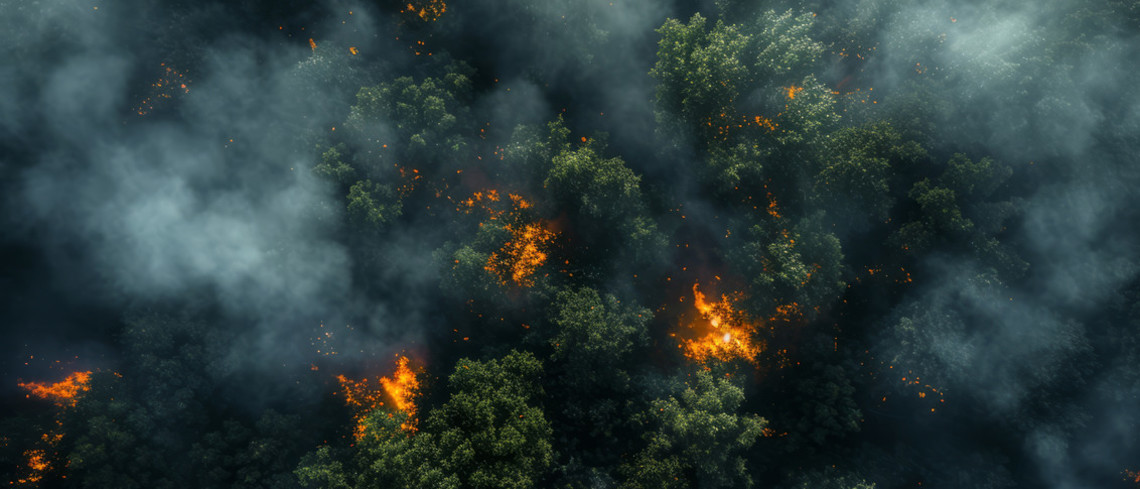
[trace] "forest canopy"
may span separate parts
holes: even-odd
[[[0,200],[4,340],[0,379],[0,482],[15,487],[153,488],[804,489],[1140,487],[1140,168],[1140,94],[1132,88],[1140,67],[1140,6],[1118,0],[1063,0],[1031,4],[974,1],[508,0],[112,2],[0,1]]]

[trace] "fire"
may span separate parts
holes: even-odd
[[[316,50],[317,46],[313,38],[309,38],[308,41],[311,48],[314,52]]]
[[[58,417],[62,412],[75,406],[81,396],[91,388],[89,384],[92,371],[78,371],[70,374],[62,381],[50,384],[39,382],[17,382],[19,387],[28,391],[26,398],[36,397],[40,399],[49,400],[55,404],[57,416],[56,425],[62,428],[62,423]],[[54,429],[41,435],[38,444],[41,448],[28,449],[23,452],[23,456],[26,460],[28,476],[17,479],[16,484],[38,484],[52,468],[52,462],[49,457],[47,449],[53,449],[63,440],[64,434]]]
[[[781,215],[779,212],[778,204],[775,198],[771,192],[768,192],[767,195],[768,202],[767,209],[768,214],[775,219],[780,219]]]
[[[792,85],[784,89],[786,95],[788,99],[794,99],[798,93],[802,91],[804,87],[799,87]]]
[[[490,220],[496,220],[509,213],[531,208],[533,204],[520,195],[508,192],[509,206],[497,189],[486,189],[472,193],[468,198],[457,201],[456,210],[469,215],[477,210],[484,212]],[[448,200],[456,201],[448,196]]]
[[[418,16],[421,20],[428,21],[436,21],[447,11],[447,4],[442,0],[417,0],[407,4],[405,8],[400,11],[403,13],[410,13]]]
[[[1130,482],[1137,484],[1140,484],[1140,471],[1134,471],[1125,469],[1123,472],[1124,480]]]
[[[699,288],[699,283],[694,283],[693,288],[694,305],[700,316],[689,324],[688,328],[695,333],[695,337],[682,339],[679,345],[686,357],[702,363],[712,358],[724,361],[740,358],[755,362],[756,357],[764,348],[763,342],[757,342],[753,338],[758,326],[744,312],[733,308],[736,299],[723,294],[719,302],[709,302]]]
[[[355,56],[356,55],[359,53],[358,48],[353,46],[349,48],[350,53]]]
[[[512,233],[512,239],[503,245],[501,249],[493,253],[489,256],[484,269],[489,272],[495,274],[503,285],[508,284],[508,279],[520,287],[529,287],[533,285],[532,276],[536,270],[544,264],[548,257],[546,249],[557,233],[549,229],[543,221],[537,221],[520,226],[514,225],[508,225],[504,227]]]
[[[43,479],[45,473],[50,470],[51,464],[46,455],[45,451],[41,449],[26,450],[23,454],[27,461],[26,465],[29,471],[28,476],[17,479],[16,484],[35,484],[39,482]]]
[[[19,382],[18,386],[28,391],[27,397],[33,396],[55,402],[58,407],[75,407],[79,395],[91,389],[88,384],[92,371],[76,372],[71,374],[62,381],[50,385],[38,382]]]
[[[356,380],[349,379],[343,375],[337,376],[346,404],[354,409],[354,437],[358,440],[362,439],[367,431],[366,419],[370,413],[389,402],[393,410],[408,415],[406,420],[400,427],[409,432],[416,432],[416,409],[415,398],[419,395],[420,385],[415,371],[410,366],[410,359],[405,356],[399,356],[396,362],[396,369],[391,377],[380,377],[373,383],[368,378]],[[394,416],[391,411],[388,416]]]
[[[775,131],[778,125],[774,123],[771,119],[765,117],[759,116],[754,116],[753,123],[760,127],[768,129],[770,131]]]
[[[407,413],[411,416],[416,412],[415,397],[418,393],[419,384],[414,372],[409,366],[409,359],[405,356],[401,356],[397,361],[397,368],[392,377],[381,377],[380,382],[385,392],[392,398],[397,410]]]

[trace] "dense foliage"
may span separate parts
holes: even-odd
[[[413,2],[352,8],[353,32],[328,27],[291,31],[280,52],[217,56],[162,37],[184,64],[220,74],[209,96],[178,80],[185,93],[153,92],[123,125],[126,140],[98,150],[114,171],[59,191],[96,216],[29,197],[35,215],[77,222],[79,242],[115,243],[121,228],[180,237],[154,242],[139,237],[96,258],[131,270],[98,275],[120,320],[101,340],[110,360],[60,384],[20,382],[21,397],[0,425],[0,472],[15,486],[109,488],[727,488],[1073,487],[1140,482],[1119,457],[1139,455],[1140,299],[1135,232],[1091,224],[1108,218],[1134,223],[1138,111],[1098,96],[1070,102],[1056,98],[1085,86],[1092,58],[1115,60],[1137,50],[1117,41],[1140,39],[1137,9],[1126,2],[1072,2],[1050,7],[1058,19],[995,19],[1005,6],[913,6],[900,2],[704,2],[656,16],[614,1]],[[201,136],[225,148],[191,148],[171,159],[194,169],[165,174],[159,143]],[[262,81],[269,110],[223,94],[251,78]],[[92,104],[91,112],[114,112],[113,102],[48,102],[45,118],[82,119],[83,113],[58,104]],[[275,19],[301,7],[249,4],[251,18]],[[1039,26],[993,40],[966,22],[1008,27]],[[180,4],[173,11],[189,26],[209,9]],[[39,192],[48,176],[27,169],[19,180]],[[121,180],[127,196],[84,191]],[[1078,451],[1088,446],[1120,453],[1095,462]],[[64,142],[50,161],[66,161],[81,152]],[[163,198],[135,203],[132,191],[147,188]],[[1086,173],[1083,158],[1097,160],[1097,176]],[[195,120],[191,136],[171,129]]]

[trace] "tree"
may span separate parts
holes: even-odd
[[[388,185],[375,183],[370,180],[361,180],[353,184],[347,197],[347,206],[349,213],[356,222],[373,226],[378,226],[390,223],[402,214],[402,204],[396,192]]]
[[[623,489],[667,487],[674,488],[689,487],[685,479],[691,479],[699,488],[740,487],[751,487],[752,481],[741,453],[752,447],[768,422],[753,414],[736,414],[744,398],[743,390],[727,378],[715,377],[709,371],[699,370],[692,374],[683,391],[679,395],[653,401],[641,419],[646,425],[646,448],[624,464],[621,471],[624,476]]]
[[[588,473],[596,466],[609,466],[635,434],[630,429],[628,417],[641,408],[637,402],[638,393],[631,389],[629,368],[636,365],[631,354],[647,344],[647,325],[653,316],[651,311],[633,304],[625,305],[612,295],[602,295],[590,288],[562,290],[555,296],[551,322],[556,331],[549,341],[553,349],[553,388],[551,392],[551,406],[558,406],[550,412],[556,422],[555,431],[560,440],[563,454],[569,456],[572,464],[576,462],[586,466],[563,469],[571,476]]]
[[[833,216],[831,220],[838,223],[849,221],[885,220],[894,205],[900,189],[904,182],[897,181],[905,175],[913,173],[919,162],[926,158],[926,151],[916,142],[903,140],[901,135],[888,121],[841,129],[831,136],[822,168],[815,178],[815,191]]]
[[[780,14],[768,10],[751,23],[730,26],[722,21],[711,24],[697,13],[686,24],[669,18],[657,32],[662,36],[658,44],[657,61],[650,73],[657,81],[657,119],[663,138],[677,146],[692,142],[706,163],[705,180],[721,190],[756,184],[769,177],[792,184],[801,177],[803,161],[812,157],[813,145],[838,120],[831,92],[810,73],[824,47],[807,36],[814,20],[810,14],[795,15],[790,11]]]
[[[299,483],[305,488],[362,489],[375,487],[394,488],[415,488],[429,473],[418,474],[417,470],[424,461],[423,457],[434,454],[431,436],[412,435],[400,426],[406,419],[406,414],[377,408],[365,418],[366,428],[364,436],[357,441],[351,452],[324,445],[305,455],[293,473]]]
[[[329,148],[321,154],[321,160],[313,169],[313,173],[341,186],[346,187],[354,181],[355,170],[349,165],[344,162],[345,154],[347,150],[345,145],[342,143]]]
[[[636,263],[646,263],[660,256],[665,245],[665,238],[658,232],[656,223],[647,213],[640,187],[640,178],[618,158],[602,159],[593,147],[585,145],[577,149],[566,149],[554,156],[544,184],[561,208],[569,210],[574,218],[577,232],[596,250],[594,255],[618,259],[629,259]]]
[[[782,218],[753,225],[748,230],[729,252],[729,259],[750,281],[751,289],[750,305],[758,317],[766,317],[781,307],[788,307],[810,319],[842,291],[844,283],[841,279],[843,255],[838,238],[822,229],[821,216],[817,215],[810,219],[805,219],[789,230],[783,226],[789,224]]]
[[[855,391],[848,374],[841,365],[813,363],[806,374],[793,380],[788,402],[780,412],[789,417],[786,423],[788,435],[784,447],[790,451],[805,450],[809,452],[821,449],[845,436],[859,431],[862,414],[854,400]]]
[[[93,372],[89,390],[63,421],[68,443],[67,484],[81,487],[108,488],[183,488],[187,479],[202,487],[275,488],[297,487],[287,471],[296,463],[306,432],[297,416],[283,415],[267,410],[252,419],[230,414],[233,410],[225,396],[218,396],[219,378],[230,375],[225,361],[229,334],[185,317],[145,315],[129,319],[123,333],[125,361],[116,372]]]
[[[968,253],[1008,278],[1015,278],[1024,273],[1029,266],[1007,246],[1000,243],[995,237],[1004,231],[1007,220],[1019,211],[1012,201],[989,201],[990,197],[1013,174],[1011,169],[988,158],[973,162],[963,154],[956,154],[948,162],[944,171],[935,179],[924,179],[914,184],[907,196],[913,203],[909,218],[889,237],[892,245],[909,253],[916,254],[935,249],[945,249]]]
[[[647,325],[652,316],[651,310],[631,305],[624,306],[614,295],[600,296],[597,291],[589,288],[563,290],[556,295],[554,308],[556,312],[552,321],[558,331],[550,341],[554,349],[552,359],[569,363],[571,370],[580,373],[578,377],[596,381],[603,380],[593,376],[596,372],[611,382],[623,375],[617,367],[625,363],[627,354],[647,341]]]
[[[535,487],[553,461],[552,432],[540,406],[543,393],[541,385],[542,365],[532,354],[513,351],[502,358],[483,362],[461,359],[447,381],[451,399],[430,413],[424,428],[433,438],[433,456],[424,459],[419,466],[422,475],[436,478],[440,486],[422,484],[416,487],[508,488],[521,489]]]
[[[468,109],[464,102],[470,97],[471,83],[469,78],[471,69],[462,64],[452,64],[442,79],[429,77],[418,83],[411,77],[400,77],[389,83],[360,89],[345,125],[361,137],[370,154],[387,144],[392,145],[392,150],[412,158],[432,160],[461,150],[467,144],[457,130]]]

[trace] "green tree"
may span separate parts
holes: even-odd
[[[637,402],[639,397],[632,387],[629,369],[636,366],[634,353],[644,347],[648,341],[647,326],[652,317],[652,311],[633,304],[624,304],[612,295],[601,295],[593,289],[562,290],[554,297],[552,324],[556,330],[549,342],[553,348],[552,365],[551,415],[555,421],[556,434],[562,442],[560,451],[571,459],[570,464],[577,462],[587,466],[563,468],[570,477],[591,473],[597,467],[609,467],[621,452],[629,448],[628,441],[636,436],[629,425],[629,417],[645,405]]]
[[[350,215],[356,222],[373,226],[378,226],[390,223],[402,214],[402,203],[398,195],[390,185],[375,183],[370,180],[360,180],[351,186],[347,199],[347,207]]]
[[[466,103],[471,94],[470,69],[461,63],[450,66],[442,79],[429,77],[418,83],[411,77],[400,77],[389,83],[361,88],[356,97],[357,103],[352,107],[345,125],[362,137],[370,153],[379,150],[375,146],[392,145],[392,150],[414,158],[437,158],[460,151],[467,143],[457,130],[468,109]]]
[[[926,158],[926,151],[916,142],[903,140],[901,135],[889,122],[878,122],[838,130],[830,139],[823,167],[815,178],[815,191],[833,217],[833,221],[840,223],[853,220],[861,221],[886,219],[894,204],[903,182],[899,181],[902,176],[913,173],[918,163]]]
[[[736,414],[744,399],[743,390],[728,379],[714,376],[709,371],[697,370],[691,377],[685,388],[679,395],[653,401],[642,417],[647,429],[646,440],[648,446],[623,465],[621,472],[624,477],[622,489],[666,487],[675,488],[688,487],[687,478],[701,488],[738,487],[751,487],[752,481],[742,454],[754,444],[767,424],[766,420],[753,414]]]
[[[809,319],[840,294],[844,286],[842,279],[843,254],[838,237],[822,230],[822,217],[818,215],[805,219],[789,229],[783,227],[787,222],[782,218],[753,225],[729,252],[729,260],[750,279],[751,291],[750,306],[759,317],[765,317],[776,311],[777,307],[788,306]]]
[[[321,154],[320,162],[313,169],[313,173],[341,186],[346,187],[354,181],[355,170],[349,165],[344,162],[347,150],[345,145],[342,143],[329,148]]]
[[[439,486],[421,484],[417,487],[509,488],[520,489],[535,487],[553,461],[552,431],[540,405],[543,396],[542,381],[542,364],[531,354],[514,351],[501,358],[482,362],[465,359],[459,361],[448,380],[450,399],[430,414],[424,428],[434,439],[434,453],[420,462],[420,474]]]
[[[935,249],[951,250],[970,254],[1007,278],[1017,278],[1028,268],[1028,264],[1007,246],[1000,243],[995,237],[1005,230],[1005,223],[1020,211],[1012,201],[992,201],[995,191],[1012,175],[1012,169],[987,157],[974,162],[962,154],[956,154],[948,162],[944,171],[934,179],[926,178],[914,184],[908,195],[913,204],[907,220],[889,238],[892,245],[906,252],[916,254]]]
[[[273,488],[296,487],[296,481],[287,474],[301,454],[296,451],[307,434],[298,417],[267,411],[257,418],[233,415],[225,397],[219,395],[220,379],[233,374],[225,361],[230,334],[184,317],[147,315],[130,318],[123,331],[124,361],[116,371],[92,373],[89,390],[63,420],[68,463],[66,485],[97,488],[178,488],[192,479],[198,487]]]
[[[550,341],[554,349],[552,359],[568,363],[572,371],[579,372],[592,383],[600,380],[591,374],[598,373],[612,380],[612,375],[623,375],[617,367],[625,363],[627,354],[647,341],[647,324],[652,317],[650,310],[632,305],[624,305],[613,295],[602,296],[595,290],[588,288],[560,291],[555,298],[555,315],[553,319],[557,332]]]
[[[830,91],[810,73],[824,49],[808,35],[814,20],[810,14],[795,15],[790,11],[780,14],[770,10],[758,16],[754,22],[730,26],[721,20],[713,24],[699,14],[693,16],[687,24],[669,18],[657,32],[662,36],[658,44],[657,62],[650,73],[657,81],[657,119],[663,138],[678,146],[693,142],[705,161],[707,181],[722,190],[748,185],[755,185],[770,177],[793,183],[802,176],[805,157],[812,157],[813,146],[838,119]]]
[[[848,374],[841,365],[814,363],[807,372],[796,376],[791,382],[789,394],[780,412],[787,417],[785,422],[780,424],[786,427],[788,434],[783,449],[793,452],[804,450],[808,453],[823,449],[850,434],[859,432],[862,415],[854,400],[855,389]]]
[[[554,156],[544,184],[559,207],[570,211],[575,219],[576,230],[595,250],[594,256],[609,257],[613,260],[631,259],[634,263],[643,264],[659,257],[665,245],[665,238],[659,232],[655,221],[648,215],[640,187],[640,177],[627,167],[620,158],[601,158],[593,147],[585,145],[577,149],[567,149]]]

